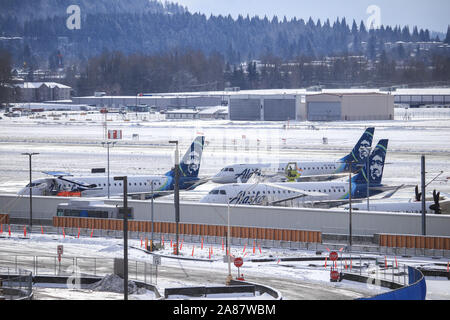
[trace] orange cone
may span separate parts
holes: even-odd
[[[0,234],[3,233],[3,226],[4,225],[0,224]]]
[[[44,233],[42,225],[41,228],[41,233],[43,236]]]
[[[78,231],[77,238],[81,237],[80,236],[80,228],[78,228]]]
[[[65,239],[65,230],[63,226],[63,236]]]
[[[162,234],[162,245],[164,249],[164,236]]]
[[[203,236],[201,239],[201,249],[203,249]]]
[[[92,228],[90,237],[92,238],[93,237],[94,229]]]
[[[26,227],[24,225],[24,237],[26,237],[26,232],[27,234],[26,230]]]
[[[244,245],[243,253],[245,253],[246,247],[247,244]]]
[[[327,256],[325,259],[324,267],[327,268]]]
[[[195,244],[194,246],[193,244],[192,253],[191,255],[193,258],[194,254]]]
[[[398,270],[398,264],[396,256],[395,255],[395,261],[396,267]]]
[[[253,241],[253,254],[255,254],[255,241]]]
[[[261,249],[260,244],[258,244],[258,249],[259,247],[260,254],[262,254],[262,250]]]
[[[448,262],[447,267],[447,272],[449,272],[450,268],[450,262]]]
[[[10,237],[11,235],[11,229],[9,224],[8,226],[8,233]]]

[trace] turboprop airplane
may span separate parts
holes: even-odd
[[[54,177],[50,178],[43,178],[35,180],[31,184],[33,195],[73,196],[90,197],[103,197],[108,195],[108,176],[96,176],[74,177],[67,173],[61,172],[44,172]],[[175,177],[175,171],[173,167],[170,171],[163,175],[144,175],[128,176],[128,195],[150,195],[153,183],[154,196],[162,196],[172,193],[174,189]],[[180,163],[180,173],[179,186],[180,190],[190,190],[205,182],[198,177],[202,153],[204,145],[204,136],[197,136],[184,155]],[[123,195],[123,188],[122,181],[116,181],[110,176],[109,185],[109,192],[111,196],[116,196]],[[25,195],[29,194],[30,186],[29,184],[18,192],[19,195]]]
[[[366,129],[362,136],[349,154],[342,158],[336,161],[304,161],[272,163],[242,164],[236,164],[227,166],[221,169],[221,171],[211,178],[212,182],[223,184],[241,182],[245,183],[252,175],[271,177],[278,177],[282,180],[291,182],[296,181],[317,181],[332,180],[343,176],[348,170],[350,161],[352,164],[352,172],[357,173],[361,168],[361,164],[364,163],[369,155],[375,128],[371,127]]]
[[[223,185],[214,188],[199,201],[203,203],[243,204],[248,205],[274,205],[288,201],[296,201],[300,205],[306,201],[310,202],[328,202],[329,206],[343,204],[348,202],[350,192],[352,199],[359,199],[367,197],[367,190],[369,190],[369,196],[375,195],[399,188],[383,185],[381,184],[388,142],[388,139],[382,139],[377,145],[369,156],[369,177],[367,177],[365,164],[359,173],[352,177],[352,188],[349,193],[349,182],[300,182],[268,183],[264,182],[252,184],[248,183],[239,183]],[[370,188],[366,188],[369,181]]]

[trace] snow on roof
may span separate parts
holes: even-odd
[[[18,84],[17,87],[24,88],[30,88],[35,89],[39,88],[43,85],[45,85],[48,87],[53,88],[57,87],[63,89],[70,89],[71,87],[61,84],[54,82],[25,82],[22,84]]]
[[[165,113],[183,113],[196,114],[200,111],[197,110],[189,109],[178,109],[174,110],[170,110]]]
[[[221,106],[217,106],[215,107],[211,107],[205,108],[198,112],[200,114],[213,114],[218,112],[221,113],[228,110],[228,107]]]

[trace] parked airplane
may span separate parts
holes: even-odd
[[[420,198],[416,199],[418,198],[407,201],[403,200],[393,201],[373,201],[369,203],[369,210],[372,211],[408,213],[422,213],[422,203]],[[446,199],[441,202],[440,192],[436,192],[434,189],[433,194],[433,199],[426,199],[425,206],[425,212],[431,214],[450,214],[450,199]],[[352,209],[357,210],[367,210],[367,204],[362,203],[352,204]],[[345,209],[349,209],[346,205]]]
[[[73,177],[69,174],[60,172],[44,172],[54,177],[52,178],[43,178],[32,181],[32,189],[33,195],[83,196],[102,197],[108,195],[108,180],[107,176],[99,176]],[[204,136],[197,136],[183,157],[180,163],[180,190],[187,189],[192,189],[203,182],[198,176],[204,143]],[[163,175],[150,175],[128,176],[128,194],[150,194],[151,190],[151,183],[153,183],[153,189],[156,194],[163,195],[170,193],[174,190],[175,174],[174,168]],[[110,196],[123,195],[123,188],[122,181],[116,181],[110,176]],[[29,184],[18,192],[23,195],[29,194]]]
[[[283,202],[296,200],[299,203],[307,201],[331,202],[335,202],[341,204],[348,202],[349,194],[349,182],[305,182],[265,183],[264,182],[255,184],[245,183],[238,183],[219,186],[212,189],[207,195],[202,198],[200,202],[207,203],[253,204],[256,205],[272,205]],[[385,186],[381,184],[382,177],[388,143],[388,139],[382,139],[377,145],[369,156],[369,177],[367,177],[365,165],[359,173],[352,178],[352,188],[351,193],[352,199],[366,198],[367,194],[367,182],[369,179],[369,197],[377,194],[394,189],[398,187]]]
[[[357,143],[349,154],[342,158],[336,161],[313,161],[305,162],[301,161],[297,162],[269,163],[247,164],[237,164],[226,166],[212,178],[212,182],[224,184],[226,183],[247,182],[250,177],[254,175],[271,177],[282,176],[289,181],[316,181],[331,180],[342,176],[343,172],[348,172],[349,162],[354,161],[352,164],[352,172],[357,173],[361,168],[361,164],[364,163],[369,155],[375,128],[367,128]]]

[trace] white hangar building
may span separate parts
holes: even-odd
[[[275,91],[259,92],[244,94],[234,94],[229,97],[229,116],[230,120],[253,121],[285,121],[289,120],[304,121],[330,121],[345,120],[349,121],[362,120],[388,120],[394,118],[394,96],[389,93],[382,93],[377,90],[372,91],[352,89],[331,90],[313,91],[300,90],[296,91],[287,90],[281,93]]]

